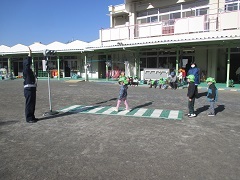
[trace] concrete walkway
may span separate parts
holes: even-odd
[[[34,124],[25,123],[23,88],[22,80],[10,80],[8,81],[0,81],[0,149],[1,153],[0,160],[0,180],[7,180],[18,179],[31,180],[54,179],[58,180],[81,179],[111,179],[115,180],[130,179],[144,180],[149,179],[179,180],[206,179],[225,179],[238,180],[240,176],[240,93],[233,91],[219,91],[219,101],[216,107],[216,117],[207,117],[209,104],[206,100],[206,89],[199,89],[199,97],[196,101],[195,106],[197,117],[192,119],[184,115],[182,120],[168,120],[152,118],[139,118],[127,116],[115,116],[80,113],[61,113],[52,117],[43,117],[44,112],[49,112],[47,80],[39,80],[37,95],[36,116],[41,120]],[[87,106],[94,105],[115,107],[120,87],[115,83],[77,81],[77,82],[58,81],[52,80],[51,85],[53,111],[80,104]],[[128,101],[131,108],[163,109],[180,110],[187,114],[186,89],[169,90],[163,90],[152,88],[143,88],[144,86],[128,87]]]

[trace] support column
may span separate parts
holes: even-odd
[[[8,69],[7,76],[11,76],[11,58],[8,58],[8,67],[7,71]]]
[[[85,54],[85,66],[84,64],[85,70],[85,81],[87,81],[88,80],[87,75],[87,54]]]
[[[135,74],[138,78],[139,79],[141,75],[140,74],[140,66],[139,53],[139,49],[137,49],[135,56],[135,63],[136,73]]]
[[[36,75],[34,63],[34,59],[32,55],[31,59],[32,57],[32,70]]]
[[[105,72],[106,76],[106,81],[110,80],[109,79],[108,66],[108,64],[107,64],[109,60],[108,59],[108,53],[106,53],[106,60],[105,64],[106,68],[106,74]]]
[[[11,58],[8,58],[8,73],[12,72],[11,71]]]
[[[58,80],[60,80],[60,60],[58,55],[57,57],[57,61],[58,75]]]
[[[229,87],[229,82],[230,68],[230,47],[228,47],[228,52],[227,65],[227,76],[226,87]]]
[[[178,75],[178,71],[179,67],[178,68],[179,60],[179,47],[177,47],[176,58],[176,75]]]

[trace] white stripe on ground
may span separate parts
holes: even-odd
[[[89,111],[87,112],[89,113],[95,113],[100,110],[104,108],[105,107],[98,107],[93,109]]]
[[[74,109],[78,107],[80,107],[80,105],[75,105],[71,106],[67,108],[60,110],[63,112],[67,112]]]
[[[75,112],[81,112],[87,110],[92,107],[94,106],[84,106],[82,107],[78,109],[77,108]]]
[[[157,109],[155,109],[150,116],[151,117],[160,117],[161,114],[163,110]]]
[[[141,116],[149,109],[147,109],[142,108],[138,110],[133,116]]]
[[[179,111],[173,110],[171,110],[168,117],[170,119],[177,119],[178,117]]]
[[[114,107],[112,107],[102,113],[103,114],[109,114],[115,110],[117,108]]]
[[[130,111],[125,110],[123,111],[121,111],[116,114],[118,115],[124,115],[128,113]]]

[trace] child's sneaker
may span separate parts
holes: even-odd
[[[209,113],[208,116],[215,116],[215,114],[211,113]]]
[[[125,109],[126,112],[130,112],[130,109]]]
[[[188,117],[190,118],[195,117],[196,117],[196,114],[190,114]]]
[[[118,112],[118,108],[115,108],[114,111]]]

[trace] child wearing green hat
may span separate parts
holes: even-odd
[[[209,111],[211,111],[208,114],[208,116],[215,116],[215,102],[217,101],[217,97],[218,91],[215,85],[216,82],[214,78],[210,77],[209,76],[206,80],[206,81],[208,85],[208,87],[207,98],[210,103]]]
[[[195,76],[193,75],[188,75],[187,78],[188,83],[189,83],[188,87],[188,91],[187,95],[188,99],[188,107],[189,111],[188,116],[189,118],[196,117],[196,114],[194,112],[194,108],[195,100],[197,93],[197,87],[195,85]]]
[[[127,100],[127,93],[128,85],[127,87],[128,82],[125,78],[121,78],[119,79],[120,87],[119,95],[118,99],[117,104],[115,111],[119,112],[118,111],[119,107],[122,101],[124,101],[125,107],[126,107],[126,111],[130,112],[128,111],[130,111],[129,106]]]

